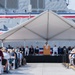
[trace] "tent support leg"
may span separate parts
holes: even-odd
[[[48,40],[45,41],[48,43]]]
[[[24,41],[24,49],[25,47],[25,39]]]
[[[2,48],[4,46],[3,39],[1,44]]]

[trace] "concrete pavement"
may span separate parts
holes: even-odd
[[[12,70],[10,71],[9,75],[71,75],[75,75],[75,71],[72,69],[68,69],[63,66],[62,63],[26,63],[28,64],[24,66],[19,68],[20,69]],[[7,75],[9,74],[1,74],[3,75]]]

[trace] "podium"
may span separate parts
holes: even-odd
[[[43,54],[46,55],[50,55],[51,54],[50,51],[50,46],[46,46],[48,47],[44,46]]]

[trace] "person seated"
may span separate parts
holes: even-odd
[[[4,67],[4,72],[8,73],[7,66],[8,68],[8,63],[6,59],[4,59],[4,56],[2,51],[2,47],[0,47],[0,56],[2,59],[2,64]]]
[[[4,57],[4,59],[6,59],[8,64],[7,71],[9,71],[9,67],[10,67],[9,63],[10,55],[7,50],[3,47],[2,49]]]
[[[16,56],[14,48],[13,50],[12,48],[10,52],[11,58],[10,62],[11,66],[11,69],[15,69],[15,62]]]
[[[20,50],[19,48],[16,52],[17,54],[17,69],[20,65]]]
[[[23,55],[22,51],[20,51],[20,66],[22,66],[22,63]]]
[[[9,45],[8,45],[7,49],[13,49],[13,47]]]
[[[75,55],[75,48],[73,48],[69,55],[69,63],[70,65],[74,65],[74,61]]]
[[[17,49],[21,49],[20,50],[23,54],[23,58],[25,55],[25,50],[24,46],[22,46],[19,48]]]

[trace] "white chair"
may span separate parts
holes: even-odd
[[[8,72],[10,70],[10,66],[9,59],[7,60],[8,64]]]
[[[12,63],[13,63],[13,65],[12,69],[15,69],[15,58]]]
[[[10,57],[14,59],[12,63],[13,63],[13,65],[12,69],[15,69],[15,57],[13,56]]]

